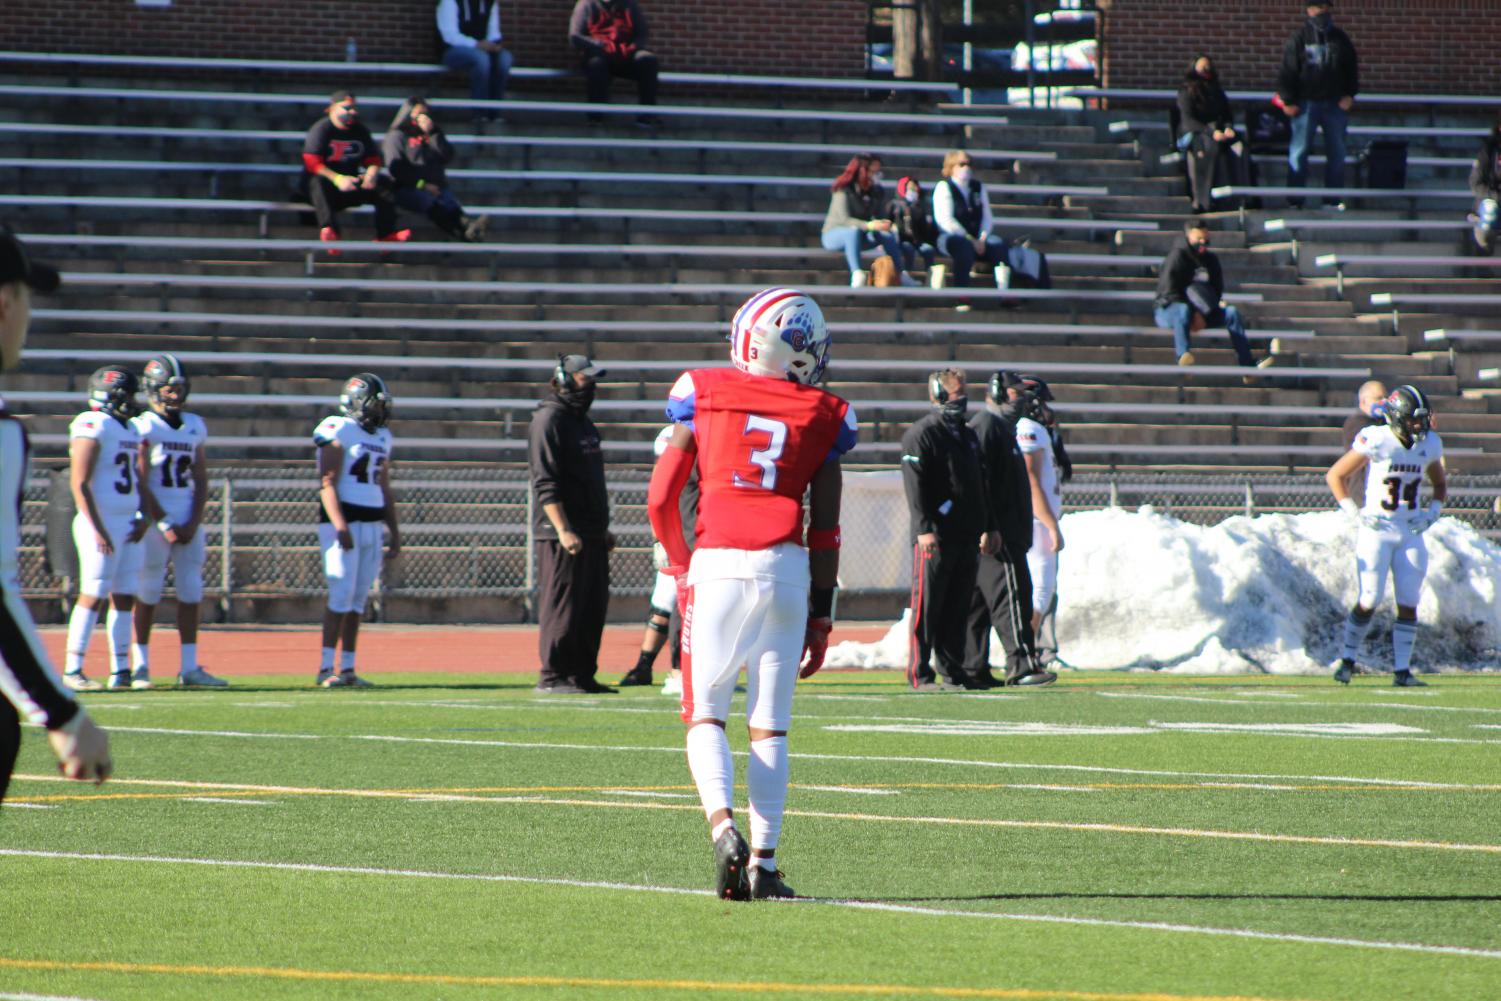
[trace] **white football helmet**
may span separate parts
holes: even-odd
[[[814,385],[820,381],[827,363],[831,339],[820,307],[806,293],[784,287],[764,290],[750,298],[734,315],[731,334],[731,360],[736,367],[746,373]]]

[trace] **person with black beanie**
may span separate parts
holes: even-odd
[[[1325,188],[1342,188],[1345,182],[1346,136],[1349,115],[1359,88],[1357,51],[1347,34],[1332,23],[1331,2],[1316,0],[1305,5],[1307,18],[1287,42],[1278,77],[1275,102],[1291,120],[1292,136],[1288,151],[1289,187],[1305,187],[1310,145],[1315,131],[1322,130],[1326,157]],[[1291,203],[1301,206],[1301,198]]]

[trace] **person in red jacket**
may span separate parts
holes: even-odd
[[[397,229],[397,211],[389,180],[381,175],[382,158],[380,146],[360,120],[356,96],[348,90],[338,90],[331,95],[326,115],[312,126],[307,133],[302,154],[304,168],[308,176],[308,194],[318,220],[320,240],[334,241],[340,238],[336,223],[339,210],[356,205],[374,205],[376,239],[383,241],[406,241],[412,233],[409,229]]]
[[[637,82],[639,104],[656,105],[659,61],[656,55],[648,50],[649,26],[637,0],[577,0],[569,22],[570,44],[580,54],[582,70],[586,78],[588,100],[592,103],[608,103],[611,78],[616,76],[632,78]],[[656,115],[640,114],[636,119],[638,126],[649,127],[658,125]],[[597,123],[603,117],[592,113],[589,120]]]

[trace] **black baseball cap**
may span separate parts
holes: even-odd
[[[8,227],[0,227],[0,285],[21,280],[36,292],[49,293],[56,290],[60,284],[60,275],[54,267],[32,259],[21,242]]]
[[[569,354],[561,357],[559,366],[563,373],[567,375],[582,374],[597,379],[605,375],[605,370],[595,365],[587,355],[579,354]]]

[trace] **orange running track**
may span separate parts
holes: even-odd
[[[468,672],[535,673],[539,667],[536,626],[408,626],[364,624],[359,635],[358,666],[361,673],[396,672]],[[226,676],[266,674],[316,674],[320,653],[320,634],[316,626],[290,627],[206,627],[200,632],[198,659],[212,673]],[[600,654],[600,676],[607,681],[633,667],[641,644],[643,625],[606,626]],[[169,622],[154,629],[150,651],[152,674],[165,679],[176,674],[180,658],[176,629]],[[889,624],[839,623],[832,634],[832,643],[850,640],[873,642],[886,634]],[[92,637],[84,671],[94,678],[108,675],[107,637],[102,628]],[[59,671],[63,664],[66,630],[61,626],[41,630],[43,642]],[[668,651],[661,652],[654,668],[662,675],[670,665]]]

